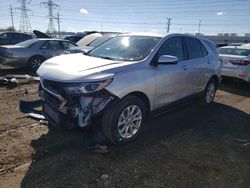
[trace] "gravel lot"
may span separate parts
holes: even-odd
[[[87,150],[83,144],[88,137],[88,133],[79,131],[48,131],[47,127],[34,120],[24,117],[18,110],[18,99],[37,99],[36,89],[38,84],[32,83],[22,83],[19,87],[11,89],[0,87],[0,188],[31,187],[44,187],[48,188],[65,187],[146,187],[193,187],[223,187],[227,188],[234,187],[250,187],[250,84],[227,80],[221,84],[213,106],[203,106],[197,103],[193,103],[149,121],[142,136],[132,144],[124,146],[111,146],[107,154],[102,154]],[[0,70],[1,74],[6,74],[6,70]]]

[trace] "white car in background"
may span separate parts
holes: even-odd
[[[219,54],[221,58],[222,62],[222,76],[224,76],[238,78],[245,81],[250,82],[250,46],[246,45],[241,45],[243,46],[231,46],[221,47],[219,50]]]

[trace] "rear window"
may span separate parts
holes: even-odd
[[[207,40],[203,40],[215,54],[218,54],[217,50],[216,45],[215,43]]]
[[[15,45],[20,46],[27,48],[30,47],[38,41],[38,39],[29,39],[31,40],[27,40],[23,42],[21,42]]]
[[[219,50],[219,54],[234,55],[244,56],[248,56],[250,54],[250,50],[249,49],[245,49],[231,48],[220,48]]]

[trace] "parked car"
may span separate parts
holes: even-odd
[[[78,46],[82,46],[85,45],[85,46],[90,44],[92,42],[98,38],[102,37],[103,35],[99,33],[92,33],[94,34],[90,34],[86,36],[80,40],[76,43]]]
[[[104,35],[96,39],[87,45],[84,45],[70,48],[68,51],[71,53],[86,53],[95,48],[99,46],[105,42],[109,40],[115,36],[116,35],[111,34],[113,35]]]
[[[42,39],[32,39],[19,43],[15,45],[5,45],[0,47],[0,64],[2,64],[6,66],[15,67],[27,67],[31,70],[35,72],[42,63],[44,61],[49,58],[59,55],[67,53],[70,53],[66,51],[66,50],[76,45],[68,41],[61,39],[46,38]]]
[[[219,54],[222,60],[222,65],[223,63],[222,70],[222,75],[224,76],[238,78],[245,81],[250,82],[250,46],[244,45],[240,46],[236,46],[238,47],[233,46],[229,46],[220,48],[219,50]]]
[[[33,38],[34,37],[30,34],[15,32],[9,31],[7,32],[0,32],[0,45],[12,45],[28,40]]]
[[[206,104],[212,103],[220,80],[221,72],[221,68],[220,59],[214,44],[208,40],[189,35],[179,34],[170,34],[166,36],[158,34],[133,34],[123,34],[115,37],[94,49],[86,55],[79,53],[59,56],[48,60],[40,66],[37,72],[41,81],[41,89],[39,93],[44,99],[43,111],[49,123],[49,126],[57,126],[62,127],[72,124],[81,127],[89,126],[94,118],[101,117],[102,123],[102,130],[107,139],[114,143],[123,144],[133,141],[140,133],[146,120],[150,113],[158,113],[191,99],[201,94],[202,101]]]
[[[76,43],[84,37],[85,36],[79,35],[69,35],[71,36],[62,37],[66,40],[68,40],[74,43]]]

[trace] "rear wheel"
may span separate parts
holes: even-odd
[[[217,83],[215,79],[213,77],[208,83],[204,91],[202,99],[202,102],[206,104],[209,104],[213,102],[217,88]]]
[[[102,125],[102,130],[104,134],[109,140],[110,141],[116,144],[126,144],[132,142],[140,133],[143,127],[144,122],[146,114],[146,110],[145,105],[142,100],[137,97],[133,96],[127,96],[119,102],[110,107],[109,110],[106,111],[103,116]]]
[[[43,57],[37,56],[35,56],[31,58],[30,59],[28,63],[28,67],[32,72],[36,72],[37,70],[40,66],[45,60]]]

